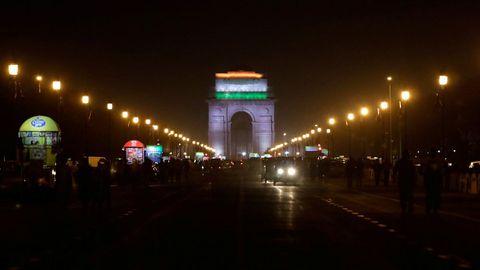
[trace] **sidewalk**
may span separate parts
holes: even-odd
[[[443,191],[441,197],[441,202],[440,213],[455,216],[473,221],[480,222],[480,196],[471,194],[452,191],[447,192]],[[372,179],[365,179],[361,188],[354,187],[351,191],[358,192],[362,192],[368,195],[387,198],[398,203],[399,205],[399,199],[398,188],[395,183],[388,186],[381,184],[377,187]],[[414,200],[417,213],[425,213],[425,192],[421,184],[417,183],[414,194]],[[334,185],[338,188],[342,189],[346,189],[346,180],[341,178],[337,178],[335,179],[328,179],[327,183]]]
[[[360,188],[346,189],[346,179],[339,178],[337,179],[327,179],[326,184],[315,183],[309,184],[310,188],[320,188],[324,190],[323,194],[336,205],[340,211],[344,211],[363,222],[370,222],[374,226],[381,226],[386,229],[394,229],[390,235],[402,238],[413,246],[443,260],[449,260],[460,268],[474,268],[480,266],[480,259],[477,254],[480,249],[480,233],[478,229],[480,225],[480,196],[462,193],[450,192],[442,194],[442,203],[441,210],[438,215],[433,214],[429,215],[425,213],[423,188],[417,186],[415,194],[415,208],[412,216],[402,216],[396,186],[382,186],[376,187],[372,181],[364,181],[364,185]]]

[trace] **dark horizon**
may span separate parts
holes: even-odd
[[[385,76],[394,75],[394,90],[408,88],[413,91],[415,106],[413,113],[420,115],[418,124],[428,130],[434,127],[425,124],[435,113],[428,104],[434,103],[435,80],[437,75],[444,72],[450,75],[449,89],[455,90],[471,83],[480,73],[479,45],[480,41],[478,13],[480,6],[476,1],[452,1],[385,3],[371,0],[361,4],[345,1],[335,4],[254,2],[228,6],[213,2],[153,5],[141,4],[134,8],[125,6],[104,4],[99,6],[91,4],[72,6],[54,1],[40,4],[23,3],[11,4],[4,11],[1,27],[4,41],[0,44],[2,64],[14,60],[22,67],[21,81],[27,86],[29,77],[41,72],[47,78],[58,77],[64,81],[66,92],[87,92],[104,100],[111,99],[122,106],[158,120],[160,124],[176,128],[192,137],[207,141],[207,105],[205,101],[214,85],[214,73],[229,70],[237,65],[246,65],[266,75],[278,101],[276,107],[276,128],[277,138],[285,131],[290,135],[298,135],[307,130],[314,124],[324,125],[330,115],[340,118],[364,104],[375,105],[386,93]]]

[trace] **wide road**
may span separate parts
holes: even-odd
[[[341,269],[449,269],[459,266],[458,261],[439,258],[433,251],[408,238],[399,231],[374,218],[357,212],[332,200],[333,190],[324,185],[274,186],[270,183],[264,184],[251,178],[236,174],[222,176],[219,179],[189,193],[168,207],[160,207],[150,215],[113,248],[94,257],[87,263],[87,267],[133,269],[255,269],[259,268],[278,269],[312,268]]]

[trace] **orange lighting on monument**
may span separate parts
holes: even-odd
[[[216,73],[216,78],[226,79],[243,78],[259,79],[263,77],[263,75],[255,72],[247,71],[230,71],[226,73]]]

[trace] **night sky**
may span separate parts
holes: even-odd
[[[81,1],[71,4],[43,1],[26,4],[19,1],[9,6],[2,4],[0,20],[0,62],[16,61],[22,66],[23,80],[27,81],[37,73],[42,73],[47,79],[58,78],[65,82],[66,92],[80,93],[86,90],[94,97],[102,100],[111,99],[125,108],[144,116],[153,116],[164,126],[174,127],[195,138],[207,139],[207,105],[205,101],[214,85],[214,73],[228,70],[238,65],[247,66],[266,75],[277,99],[276,116],[277,137],[283,131],[297,134],[308,129],[315,123],[324,124],[330,115],[342,117],[349,111],[365,104],[374,104],[385,96],[386,90],[385,76],[391,74],[395,79],[394,91],[406,87],[413,91],[417,105],[415,113],[428,114],[431,108],[422,110],[434,91],[435,76],[446,71],[450,76],[452,89],[480,75],[480,4],[476,1],[342,1],[309,2],[295,1],[200,1],[147,4],[135,1],[123,5],[113,2],[100,4]]]

